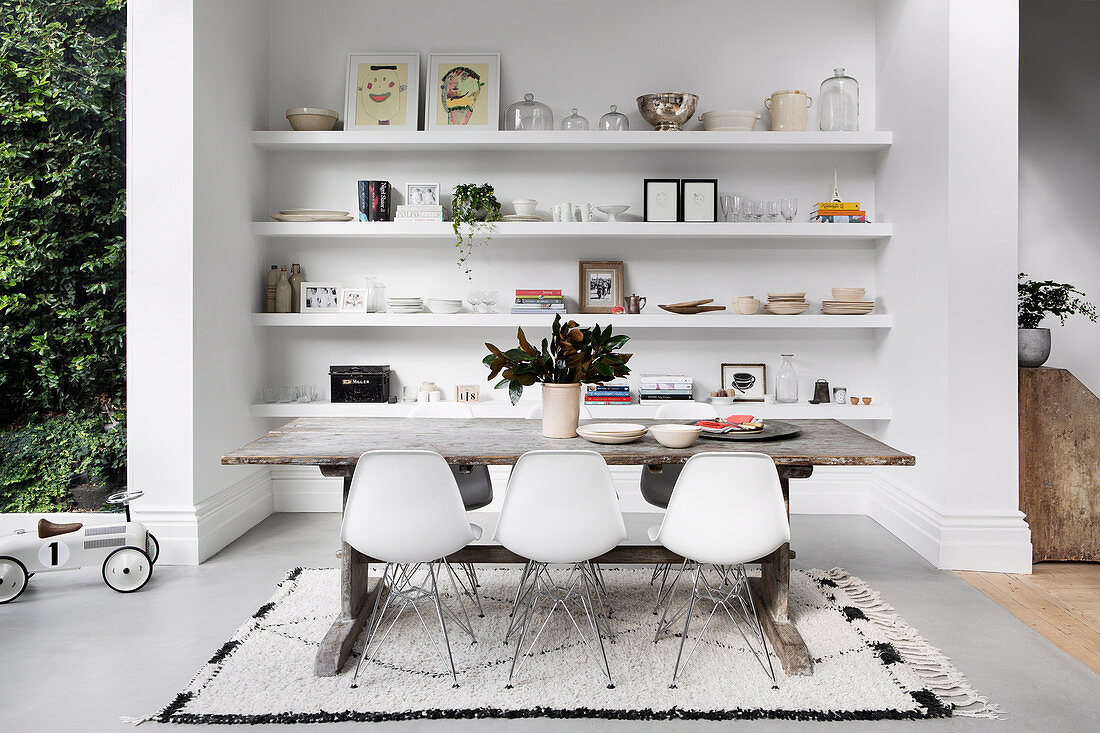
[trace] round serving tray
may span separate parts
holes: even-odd
[[[802,429],[792,424],[779,421],[765,421],[764,429],[758,432],[748,433],[739,433],[735,432],[720,434],[709,434],[705,431],[700,435],[701,439],[732,441],[764,441],[796,437],[801,434]],[[690,421],[685,424],[695,424],[695,421]]]

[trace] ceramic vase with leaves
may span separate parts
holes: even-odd
[[[1038,327],[1045,316],[1056,315],[1063,326],[1068,315],[1083,315],[1093,322],[1097,322],[1097,313],[1095,305],[1079,297],[1085,294],[1069,284],[1052,281],[1031,281],[1025,273],[1018,273],[1018,366],[1032,368],[1042,366],[1049,357],[1051,348],[1051,329]]]

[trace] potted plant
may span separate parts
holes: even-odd
[[[491,344],[485,344],[490,352],[482,361],[490,370],[489,380],[495,379],[499,373],[503,378],[495,386],[499,388],[507,382],[512,405],[516,404],[526,386],[542,382],[543,418],[542,436],[550,438],[575,438],[579,416],[581,384],[600,384],[629,374],[627,363],[632,355],[618,352],[630,338],[625,335],[613,335],[611,326],[582,328],[572,319],[563,324],[560,314],[553,321],[551,339],[543,339],[538,349],[528,342],[521,327],[517,331],[519,347],[504,351]]]
[[[1093,322],[1097,321],[1096,307],[1091,303],[1079,297],[1085,295],[1072,285],[1050,281],[1035,281],[1028,279],[1027,273],[1018,273],[1018,365],[1022,367],[1037,367],[1045,363],[1050,354],[1051,337],[1049,328],[1039,328],[1040,323],[1046,315],[1058,316],[1063,326],[1068,316],[1076,314],[1083,315]]]
[[[471,270],[466,264],[476,243],[476,236],[480,230],[486,231],[485,244],[490,240],[495,227],[495,222],[501,220],[501,206],[491,185],[487,183],[481,185],[473,184],[459,184],[453,188],[452,210],[453,230],[457,239],[456,246],[460,251],[458,265],[465,268],[465,273],[469,278]],[[469,228],[463,232],[463,225]]]

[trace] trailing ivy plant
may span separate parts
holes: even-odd
[[[463,268],[467,278],[472,279],[468,260],[477,241],[478,232],[485,232],[484,244],[488,244],[495,229],[495,222],[501,221],[501,206],[491,185],[486,183],[481,185],[473,184],[460,184],[455,186],[453,191],[452,208],[453,231],[457,239],[456,246],[460,252],[457,265]],[[467,227],[469,231],[463,231],[463,226]]]
[[[124,0],[18,0],[0,3],[0,425],[20,421],[36,413],[93,410],[98,394],[118,404],[124,394],[125,242],[124,148],[125,18]]]
[[[1097,322],[1097,311],[1095,305],[1079,297],[1086,295],[1069,284],[1052,281],[1032,281],[1026,273],[1018,273],[1018,327],[1022,329],[1036,329],[1046,315],[1053,315],[1058,317],[1063,326],[1067,317],[1075,314],[1084,316],[1093,322]]]
[[[573,320],[562,323],[561,315],[555,315],[550,339],[542,339],[540,349],[530,344],[521,328],[517,329],[518,347],[504,351],[489,343],[484,344],[490,352],[482,361],[490,370],[489,380],[502,376],[495,388],[508,384],[510,398],[513,405],[521,398],[524,387],[539,383],[564,384],[599,384],[626,376],[631,372],[627,364],[633,354],[617,353],[630,339],[628,335],[613,335],[611,324],[602,329],[599,325],[583,329]]]

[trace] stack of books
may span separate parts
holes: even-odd
[[[629,405],[632,401],[630,388],[628,384],[622,383],[609,383],[605,384],[591,384],[585,386],[584,405]]]
[[[866,223],[866,212],[862,210],[860,202],[837,202],[818,202],[811,218],[811,222],[832,223]]]
[[[515,298],[511,311],[512,314],[542,314],[567,313],[561,289],[552,290],[516,289]]]
[[[680,374],[641,374],[640,379],[639,399],[642,404],[651,404],[679,400],[694,401],[692,376]]]
[[[444,221],[443,207],[439,205],[397,205],[394,217],[394,221],[418,222],[440,222]]]

